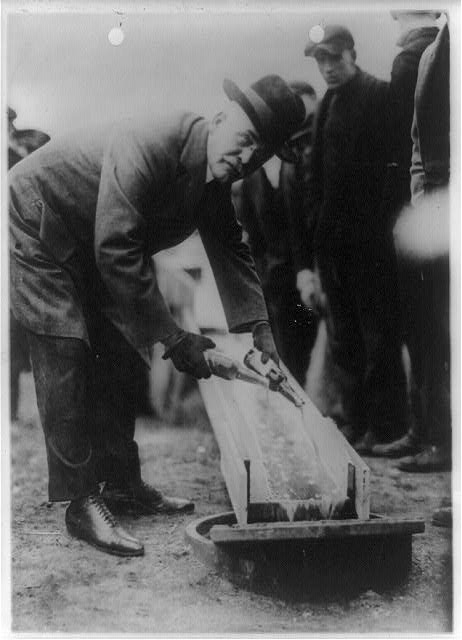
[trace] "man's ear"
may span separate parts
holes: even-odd
[[[215,129],[218,125],[226,120],[226,113],[223,111],[218,112],[213,118],[211,122],[212,127]]]
[[[351,54],[353,61],[356,61],[357,53],[356,55],[356,51],[357,50],[353,49],[351,50]]]

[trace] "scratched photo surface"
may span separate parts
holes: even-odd
[[[3,626],[8,633],[210,635],[439,634],[460,630],[460,613],[452,605],[460,593],[460,572],[453,571],[453,556],[460,559],[460,269],[450,271],[448,255],[456,266],[460,261],[460,10],[456,2],[414,3],[407,19],[397,4],[359,2],[347,7],[335,2],[3,2],[2,543],[10,566],[2,567]],[[115,426],[129,413],[133,421],[142,479],[163,494],[194,502],[194,513],[116,512],[117,523],[143,547],[143,556],[130,557],[104,552],[66,527],[69,499],[53,498],[51,436],[43,424],[34,379],[41,371],[30,333],[75,338],[98,361],[88,314],[102,307],[102,344],[115,333],[124,341],[118,386],[96,392],[113,398],[105,410],[98,396],[87,406],[90,415],[107,410]],[[294,163],[273,155],[253,172],[219,186],[202,139],[203,199],[183,187],[189,175],[163,176],[162,193],[154,182],[160,164],[146,155],[166,143],[159,131],[182,111],[206,133],[216,131],[215,116],[230,109],[223,82],[228,77],[244,92],[253,84],[257,121],[261,102],[270,98],[254,84],[275,73],[304,99],[304,121],[284,147],[296,154]],[[134,282],[127,277],[115,313],[83,258],[75,281],[73,264],[58,263],[42,282],[43,258],[63,254],[69,231],[95,253],[93,228],[87,233],[77,227],[117,191],[105,215],[121,221],[118,195],[132,157],[141,158],[131,184],[151,183],[154,205],[141,204],[151,236],[144,246],[144,270],[136,274],[154,284],[166,327],[208,337],[215,345],[203,358],[210,378],[196,380],[191,371],[179,371],[153,311],[142,317],[136,309],[148,309],[126,294]],[[449,28],[450,46],[434,57],[439,65],[450,55],[451,78],[438,68],[425,92],[419,58]],[[84,328],[60,329],[74,316],[66,301],[50,294],[49,277],[69,278]],[[267,318],[280,364],[260,362],[258,333]],[[42,255],[46,224],[36,217],[51,207],[65,223]],[[414,87],[422,108],[419,172],[435,184],[418,192]],[[340,50],[321,46],[332,25],[345,27],[355,40]],[[150,122],[142,136],[125,147],[117,132],[128,122]],[[113,236],[129,254],[138,226]],[[136,220],[142,196],[131,189],[123,200]],[[148,345],[116,319],[133,317]],[[101,162],[115,163],[110,180],[100,189]],[[431,468],[414,461],[423,452],[442,454]],[[202,209],[227,218],[207,226]],[[173,152],[184,161],[183,148],[195,146],[179,138]],[[394,89],[399,59],[405,88]],[[8,267],[8,220],[12,221],[11,266]],[[37,242],[23,252],[26,234]],[[388,446],[405,437],[395,455]]]

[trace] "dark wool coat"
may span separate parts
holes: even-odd
[[[179,243],[198,229],[212,267],[230,330],[236,332],[248,330],[252,323],[268,318],[260,285],[249,250],[243,243],[230,198],[229,188],[215,182],[205,185],[207,158],[208,123],[201,117],[184,112],[166,117],[124,122],[113,128],[96,132],[88,131],[52,141],[14,167],[9,173],[10,201],[11,307],[16,318],[31,331],[41,334],[78,338],[89,342],[86,314],[89,305],[97,305],[148,362],[151,345],[177,329],[158,288],[152,255]]]
[[[308,185],[305,211],[307,216],[308,235],[312,240],[314,250],[368,244],[382,236],[388,221],[380,219],[380,206],[386,170],[388,149],[387,144],[387,108],[388,84],[358,69],[356,75],[339,89],[326,91],[317,114],[312,155],[311,177]],[[313,252],[309,246],[306,254],[312,256]]]
[[[410,178],[409,173],[411,164],[412,146],[411,131],[414,109],[414,97],[420,60],[424,51],[435,39],[438,34],[438,27],[424,27],[413,29],[405,34],[397,44],[403,49],[395,58],[392,66],[390,88],[390,162],[392,171],[390,177],[392,181],[388,188],[395,192],[390,194],[390,198],[394,200],[394,205],[397,211],[410,199]]]
[[[433,44],[427,48],[421,60],[415,94],[415,113],[413,125],[413,138],[418,140],[421,161],[425,178],[425,191],[429,191],[433,188],[448,185],[450,170],[450,48],[448,23],[446,23],[442,28]]]
[[[312,228],[315,263],[319,270],[322,288],[327,300],[326,322],[332,366],[327,373],[327,379],[339,369],[344,372],[349,403],[353,400],[352,412],[341,417],[355,427],[357,437],[368,431],[380,441],[388,441],[401,436],[407,429],[407,411],[406,384],[401,358],[401,337],[395,255],[388,207],[383,207],[383,192],[389,153],[389,114],[388,107],[389,85],[358,69],[354,77],[337,90],[328,90],[322,100],[317,118],[312,156],[312,173],[307,202],[308,218]]]

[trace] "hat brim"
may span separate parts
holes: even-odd
[[[290,137],[289,143],[299,139],[300,137],[304,136],[309,133],[312,133],[312,125],[309,125],[298,131]]]
[[[273,144],[267,138],[261,127],[261,124],[255,114],[254,108],[253,107],[244,93],[232,80],[225,78],[223,82],[223,89],[226,95],[231,101],[235,101],[244,111],[249,118],[264,142],[268,149],[272,154],[289,163],[294,163],[298,160],[296,156],[285,144],[281,145]]]
[[[236,102],[244,111],[251,121],[260,136],[267,142],[266,136],[264,134],[261,123],[258,118],[252,105],[244,93],[232,80],[225,78],[223,82],[223,89],[228,98],[232,101]]]
[[[349,47],[331,43],[312,43],[314,44],[307,45],[305,49],[305,56],[315,57],[316,53],[319,51],[324,51],[332,55],[339,55]]]

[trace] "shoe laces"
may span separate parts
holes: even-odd
[[[110,526],[114,527],[118,524],[114,516],[109,509],[100,495],[90,495],[88,499],[90,503],[95,506],[98,512],[102,517]]]

